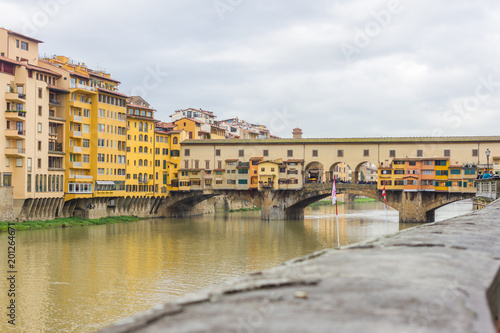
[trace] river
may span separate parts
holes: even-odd
[[[83,227],[17,232],[16,237],[16,263],[15,284],[16,324],[15,328],[7,323],[6,309],[11,298],[7,294],[9,287],[7,263],[7,233],[0,234],[0,259],[2,263],[0,274],[0,304],[3,309],[1,331],[30,332],[90,332],[124,318],[146,310],[153,306],[197,290],[249,272],[269,268],[281,262],[326,248],[346,245],[383,236],[415,225],[399,224],[397,211],[387,210],[387,222],[383,204],[373,202],[339,205],[339,233],[337,238],[335,208],[330,206],[307,207],[304,221],[263,222],[259,220],[260,212],[251,212],[208,215],[190,218],[144,220],[139,222]],[[472,211],[471,201],[465,201],[446,206],[436,212],[436,219],[441,220]]]

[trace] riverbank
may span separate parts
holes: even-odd
[[[133,222],[138,221],[143,219],[143,218],[131,216],[121,216],[117,217],[106,217],[98,219],[87,219],[76,217],[64,218],[60,218],[52,220],[42,221],[30,221],[15,223],[13,225],[16,231],[45,229],[59,228],[81,226],[96,225],[120,223],[129,222]],[[5,232],[8,230],[8,226],[13,224],[9,222],[0,221],[0,232]]]
[[[327,206],[332,205],[332,201],[330,200],[323,200],[321,201],[315,202],[309,205],[309,207],[322,206]],[[370,198],[356,198],[354,201],[354,203],[361,203],[374,202],[377,200]],[[338,205],[342,205],[346,203],[342,201],[338,201],[337,203]]]

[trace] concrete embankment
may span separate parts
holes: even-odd
[[[373,241],[354,245],[337,250],[331,249],[293,260],[266,271],[253,273],[161,306],[103,329],[100,333],[135,332],[382,332],[495,333],[500,303],[500,202],[498,201],[483,209],[464,216],[415,228]]]

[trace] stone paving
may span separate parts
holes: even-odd
[[[497,201],[486,208],[461,217],[418,227],[376,240],[357,244],[339,249],[329,249],[287,262],[275,268],[250,274],[150,310],[135,317],[126,319],[99,332],[104,333],[141,332],[389,332],[482,333],[497,332],[494,322],[499,313],[500,287],[498,274],[500,262],[500,202]]]

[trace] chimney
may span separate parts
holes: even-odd
[[[293,138],[296,139],[302,139],[302,135],[303,133],[301,129],[299,128],[294,128],[292,134],[293,134]]]

